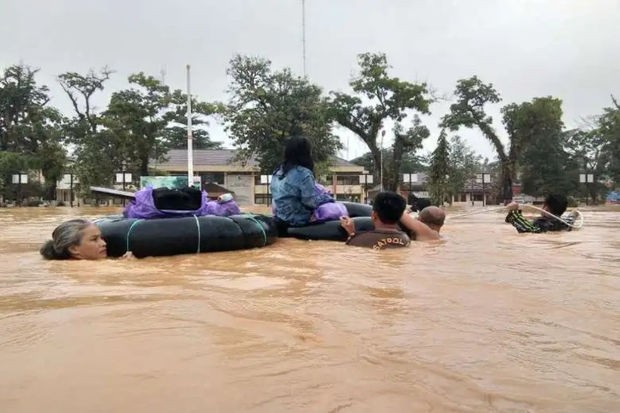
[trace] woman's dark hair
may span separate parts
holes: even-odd
[[[305,167],[314,173],[314,162],[312,158],[310,141],[304,137],[291,137],[286,144],[284,154],[284,162],[282,166],[283,173],[285,176],[288,171],[297,166]]]
[[[85,219],[74,219],[62,223],[52,232],[52,240],[48,240],[40,249],[40,253],[45,259],[52,260],[63,260],[72,258],[69,248],[75,245],[79,245],[82,238],[82,231],[93,224]]]

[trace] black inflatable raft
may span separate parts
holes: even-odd
[[[288,227],[287,234],[291,237],[302,239],[315,240],[343,241],[347,239],[347,232],[341,227],[339,219],[318,224],[313,224],[302,227]],[[343,202],[350,216],[354,220],[356,231],[362,231],[373,230],[374,226],[371,219],[372,206],[364,204],[348,202]]]
[[[276,240],[277,232],[270,216],[246,214],[227,217],[208,216],[155,219],[133,219],[114,217],[102,218],[95,222],[100,229],[107,244],[108,257],[119,257],[129,250],[138,258],[149,256],[167,256],[181,254],[236,250],[263,247],[271,244]]]

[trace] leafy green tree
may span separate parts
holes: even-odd
[[[222,149],[221,142],[216,142],[211,140],[207,129],[209,125],[209,117],[219,115],[225,111],[224,105],[215,103],[202,102],[192,97],[191,107],[192,111],[192,127],[193,149]],[[187,95],[183,93],[179,90],[175,90],[170,97],[172,106],[171,111],[168,117],[169,122],[164,132],[163,137],[166,148],[171,149],[187,149]]]
[[[524,193],[535,196],[543,196],[550,193],[561,193],[566,195],[573,192],[576,188],[578,177],[576,173],[575,163],[571,162],[569,155],[564,150],[559,135],[554,136],[549,135],[542,137],[524,151],[521,166],[521,177],[522,189]]]
[[[575,186],[567,170],[569,158],[563,147],[563,129],[561,100],[550,97],[543,97],[519,104],[510,104],[503,108],[503,120],[511,141],[509,156],[513,169],[520,170],[523,191],[529,195],[542,196],[549,193],[569,193]]]
[[[92,98],[95,93],[104,89],[104,84],[110,77],[113,71],[106,66],[98,72],[91,70],[84,75],[74,72],[67,72],[58,76],[58,80],[61,87],[65,92],[72,104],[79,122],[84,124],[89,129],[90,133],[95,134],[99,124],[98,119],[99,115],[94,112]]]
[[[429,132],[420,122],[419,118],[415,117],[412,126],[405,132],[402,123],[411,111],[428,114],[431,100],[426,84],[411,83],[388,75],[389,66],[385,54],[364,53],[358,56],[360,74],[349,83],[355,95],[331,91],[332,98],[330,103],[332,115],[337,122],[357,135],[368,147],[373,158],[374,165],[381,165],[380,168],[374,168],[375,182],[379,182],[382,169],[385,182],[382,183],[384,187],[395,190],[399,184],[400,170],[385,168],[390,161],[381,164],[381,150],[378,139],[386,120],[395,121],[395,140],[391,151],[392,157],[391,166],[398,168],[402,163],[402,158],[406,153],[419,149],[421,140],[429,136]]]
[[[563,127],[561,119],[562,113],[560,100],[550,97],[536,98],[529,102],[525,102],[521,104],[509,104],[502,109],[503,121],[509,140],[509,149],[505,147],[494,128],[492,117],[486,114],[485,109],[486,104],[498,103],[501,99],[492,84],[485,84],[475,76],[468,79],[458,80],[455,93],[457,100],[450,108],[450,112],[442,118],[442,125],[456,131],[462,126],[470,128],[477,127],[495,148],[501,170],[501,198],[506,201],[512,199],[512,186],[517,176],[519,169],[519,163],[523,153],[530,145],[534,145],[550,133],[557,134]]]
[[[73,155],[75,159],[74,170],[80,182],[82,191],[87,192],[90,185],[110,186],[113,181],[113,175],[116,169],[114,155],[118,150],[118,143],[111,140],[109,134],[102,130],[101,119],[101,113],[96,112],[92,100],[95,94],[103,90],[105,83],[113,72],[109,68],[105,67],[98,72],[90,71],[86,74],[81,74],[74,72],[67,72],[58,76],[59,83],[69,99],[75,111],[75,116],[64,124],[64,130],[66,141],[74,147]]]
[[[141,175],[148,175],[148,167],[150,159],[163,156],[166,151],[163,135],[170,118],[167,110],[171,102],[169,88],[156,78],[141,73],[129,75],[130,89],[114,92],[111,98],[107,109],[103,115],[102,122],[109,132],[120,145],[120,161],[126,161],[129,166],[128,170],[136,172]]]
[[[604,197],[609,189],[604,183],[611,182],[612,187],[617,187],[620,180],[620,107],[612,96],[612,107],[604,108],[603,113],[587,122],[584,128],[568,131],[564,135],[564,149],[570,156],[570,160],[573,167],[571,177],[577,183],[577,173],[593,173],[596,179],[596,183],[584,185],[580,184],[578,193],[588,196],[595,203],[599,197]]]
[[[411,173],[426,172],[428,169],[428,164],[427,159],[423,156],[410,152],[403,155],[400,169],[402,173]],[[369,151],[363,155],[350,161],[358,166],[363,166],[365,170],[370,171],[374,170],[373,158],[371,153]],[[386,169],[393,169],[391,162],[393,158],[391,148],[386,148],[383,150],[384,162],[387,160],[386,165]]]
[[[46,183],[43,185],[44,197],[49,200],[55,200],[57,183],[61,178],[64,171],[67,158],[67,152],[63,144],[64,136],[64,132],[63,125],[65,120],[55,108],[47,107],[40,112],[41,117],[35,123],[31,134],[38,142],[38,146],[36,152],[34,152],[34,161],[31,165],[40,170]]]
[[[404,167],[405,163],[403,157],[411,158],[415,156],[416,151],[422,148],[422,141],[430,135],[430,132],[426,126],[421,125],[419,118],[415,115],[412,127],[405,131],[400,123],[395,124],[394,131],[395,140],[391,150],[391,155],[387,164],[385,164],[384,173],[385,188],[393,191],[397,191],[401,181],[402,173],[407,171]],[[384,164],[386,159],[384,155]]]
[[[608,176],[612,179],[616,187],[620,186],[620,105],[612,95],[612,106],[605,108],[603,113],[598,120],[598,133],[604,138],[604,155],[608,161],[607,172]]]
[[[37,84],[35,76],[38,71],[24,65],[16,65],[7,68],[0,77],[0,153],[4,153],[5,169],[1,178],[3,190],[9,189],[10,175],[19,171],[27,171],[33,169],[39,169],[46,181],[45,196],[49,199],[54,199],[56,183],[61,173],[65,158],[65,151],[61,144],[62,140],[62,132],[61,125],[64,120],[57,110],[48,106],[49,99],[48,88]],[[19,169],[8,170],[10,167]]]
[[[12,185],[12,175],[16,173],[29,170],[33,162],[29,156],[15,152],[5,151],[0,151],[0,187],[2,190],[0,195],[5,199],[16,199],[16,189],[14,185]]]
[[[606,139],[600,132],[595,123],[591,126],[584,130],[578,129],[567,131],[562,134],[562,148],[568,159],[564,160],[567,171],[566,176],[574,185],[571,191],[572,194],[588,197],[595,203],[599,195],[604,195],[605,189],[604,185],[597,182],[593,184],[583,185],[579,183],[579,174],[586,173],[593,173],[597,179],[604,179],[609,177],[609,159],[606,150]]]
[[[5,69],[0,79],[0,151],[25,152],[35,152],[38,148],[38,142],[30,133],[37,123],[42,118],[41,112],[49,101],[48,90],[47,86],[40,86],[36,84],[35,75],[39,71],[24,65],[14,65]],[[38,118],[34,121],[32,117]]]
[[[451,137],[449,146],[450,150],[449,161],[449,182],[448,189],[451,194],[455,195],[466,190],[467,183],[471,182],[477,172],[479,171],[482,158],[458,136]]]
[[[450,174],[452,170],[450,163],[450,149],[445,130],[442,130],[438,139],[437,146],[431,156],[429,172],[429,190],[431,201],[436,205],[442,205],[445,200],[450,201]]]
[[[229,91],[231,97],[224,113],[226,128],[238,150],[239,160],[246,160],[255,155],[263,171],[270,172],[281,162],[285,140],[292,136],[306,136],[312,143],[314,160],[318,163],[327,161],[341,146],[339,140],[332,134],[327,105],[319,87],[310,83],[306,78],[294,77],[289,69],[274,72],[271,67],[271,62],[265,59],[235,56],[231,61],[227,72],[231,79]]]
[[[96,186],[111,187],[114,183],[115,173],[122,171],[123,147],[123,140],[106,128],[94,134],[88,134],[84,136],[89,140],[83,141],[83,145],[76,152],[73,170],[80,182],[79,188],[84,195],[89,193],[89,186]],[[131,166],[126,171],[132,171]]]
[[[455,131],[462,126],[469,128],[477,127],[495,148],[501,168],[501,193],[504,200],[512,199],[512,185],[516,174],[514,166],[514,160],[510,159],[505,147],[494,128],[492,117],[486,114],[485,109],[486,104],[498,103],[501,99],[492,84],[484,84],[476,75],[470,78],[459,80],[456,87],[455,94],[458,101],[450,106],[450,112],[442,118],[441,125]],[[514,150],[512,156],[517,156],[518,152]]]

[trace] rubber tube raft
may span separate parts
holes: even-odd
[[[94,222],[100,229],[107,244],[108,257],[119,257],[129,251],[135,256],[139,258],[150,256],[168,256],[180,254],[237,250],[263,247],[272,244],[277,239],[277,232],[271,217],[261,215],[246,214],[227,217],[209,216],[153,219],[132,219],[117,217],[102,218]]]
[[[301,239],[314,240],[345,241],[347,238],[347,233],[341,226],[339,220],[335,220],[301,227],[289,227],[287,231],[288,236]],[[356,231],[364,231],[373,230],[374,226],[371,219],[372,206],[359,203],[343,202],[350,216],[355,224]]]

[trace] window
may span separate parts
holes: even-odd
[[[337,185],[359,185],[360,183],[359,179],[359,175],[337,175]]]
[[[254,203],[260,205],[270,205],[271,203],[271,195],[269,194],[255,194],[255,196]]]
[[[268,185],[268,183],[262,182],[261,181],[261,176],[265,175],[269,181],[271,179],[271,175],[263,173],[259,173],[254,175],[254,185]]]
[[[359,202],[360,202],[360,195],[358,194],[336,194],[336,200],[339,201]]]

